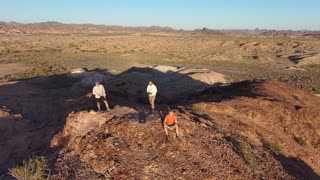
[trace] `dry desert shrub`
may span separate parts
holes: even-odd
[[[42,156],[37,156],[34,158],[30,158],[26,161],[27,160],[24,160],[21,166],[17,166],[11,169],[9,169],[9,174],[19,180],[42,180],[49,179],[50,170],[48,167],[47,163],[48,163],[46,158]]]

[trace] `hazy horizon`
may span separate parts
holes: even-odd
[[[48,1],[32,0],[23,2],[15,0],[0,2],[0,21],[24,23],[33,23],[53,21],[69,24],[87,24],[114,25],[135,27],[140,26],[157,26],[188,30],[199,29],[205,27],[211,29],[248,29],[252,30],[257,28],[261,29],[278,30],[320,30],[320,22],[315,20],[320,18],[320,1],[312,0],[284,0],[280,1],[272,0],[262,0],[258,2],[253,0],[233,0],[227,1],[217,0],[213,1],[205,0],[198,1],[192,0],[170,0],[154,1],[140,0],[136,1],[122,0],[114,2],[108,1],[103,2],[96,0],[88,1],[82,0],[74,1],[76,0],[62,1],[63,0]]]
[[[156,27],[167,28],[171,28],[178,31],[179,30],[191,31],[195,30],[199,30],[205,28],[213,30],[227,30],[225,31],[231,30],[229,31],[236,30],[248,30],[252,31],[256,29],[263,30],[267,30],[286,31],[291,31],[289,30],[296,31],[320,31],[320,30],[300,29],[269,29],[261,28],[245,29],[238,28],[230,29],[225,29],[211,28],[205,27],[205,26],[192,29],[178,29],[173,27],[167,26],[155,25],[148,25],[144,26],[140,25],[134,26],[130,26],[114,24],[104,24],[86,23],[69,23],[57,21],[53,21],[47,20],[49,21],[33,22],[26,22],[8,21],[2,21],[0,18],[0,22],[10,23],[27,24],[28,24],[47,23],[52,22],[60,23],[68,25],[90,25],[107,26],[111,26],[130,27],[134,28],[139,27]]]

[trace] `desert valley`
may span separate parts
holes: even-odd
[[[320,179],[320,32],[316,31],[225,30],[214,30],[206,28],[194,30],[177,30],[167,27],[130,27],[83,24],[65,24],[54,22],[28,24],[0,22],[0,179],[11,179],[8,170],[18,166],[31,157],[42,156],[47,160],[46,171],[51,179],[169,179],[251,179]],[[173,110],[177,115],[181,129],[181,139],[173,139],[167,143],[162,123],[169,109]],[[106,89],[111,111],[98,113],[91,92],[96,81],[101,82]],[[149,107],[146,87],[151,79],[157,86],[156,112],[152,112]]]

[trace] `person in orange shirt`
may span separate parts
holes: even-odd
[[[176,134],[176,137],[179,138],[179,128],[178,124],[177,117],[174,113],[173,111],[170,111],[168,115],[167,114],[164,120],[164,130],[166,134],[166,138],[168,142],[169,141],[169,137],[168,130],[175,130]]]

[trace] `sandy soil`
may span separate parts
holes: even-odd
[[[0,77],[2,76],[6,76],[8,75],[17,73],[25,71],[31,68],[27,66],[19,63],[14,63],[12,64],[1,64],[0,67]]]

